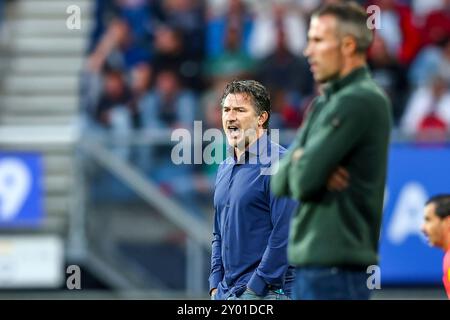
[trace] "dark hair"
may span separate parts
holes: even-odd
[[[373,40],[373,33],[367,25],[368,15],[362,6],[353,1],[329,4],[320,7],[312,14],[312,18],[328,15],[334,16],[338,21],[338,30],[341,35],[350,35],[356,40],[356,51],[363,54],[370,46]]]
[[[435,204],[436,208],[435,212],[438,217],[443,218],[450,216],[450,194],[440,194],[432,197],[427,201],[425,205],[431,204]]]
[[[267,90],[262,84],[257,81],[253,80],[233,80],[232,82],[228,83],[223,93],[221,100],[221,105],[223,108],[223,103],[226,97],[230,94],[243,93],[249,95],[252,99],[255,110],[258,115],[261,115],[264,111],[268,113],[268,117],[266,121],[263,125],[263,128],[267,129],[269,125],[270,116],[271,112],[271,107],[270,96]]]

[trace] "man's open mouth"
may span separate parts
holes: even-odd
[[[239,127],[231,125],[227,127],[228,131],[230,135],[230,136],[234,138],[238,136],[240,131]]]

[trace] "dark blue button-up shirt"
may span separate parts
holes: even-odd
[[[264,296],[269,289],[282,289],[289,295],[294,279],[294,268],[288,265],[287,256],[288,230],[291,215],[298,203],[288,198],[276,198],[270,190],[270,165],[274,159],[273,154],[280,158],[286,149],[272,142],[265,133],[257,142],[253,143],[240,159],[235,159],[234,154],[226,159],[219,167],[216,180],[214,199],[215,214],[213,232],[210,282],[210,289],[217,288],[217,299],[225,299],[233,293],[239,294],[248,287],[260,296]]]

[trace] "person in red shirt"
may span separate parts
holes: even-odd
[[[421,229],[428,238],[430,245],[442,248],[444,250],[445,254],[443,261],[443,283],[448,297],[450,300],[450,194],[445,195],[437,195],[430,198],[425,204],[424,217],[424,222]]]
[[[443,4],[442,7],[436,10],[429,13],[426,18],[425,23],[422,29],[423,31],[423,45],[427,45],[432,44],[436,45],[441,42],[450,35],[450,0],[443,0]]]

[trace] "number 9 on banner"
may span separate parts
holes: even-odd
[[[9,157],[4,158],[0,158],[0,222],[4,222],[12,220],[20,211],[31,189],[31,174],[27,166],[20,159]]]

